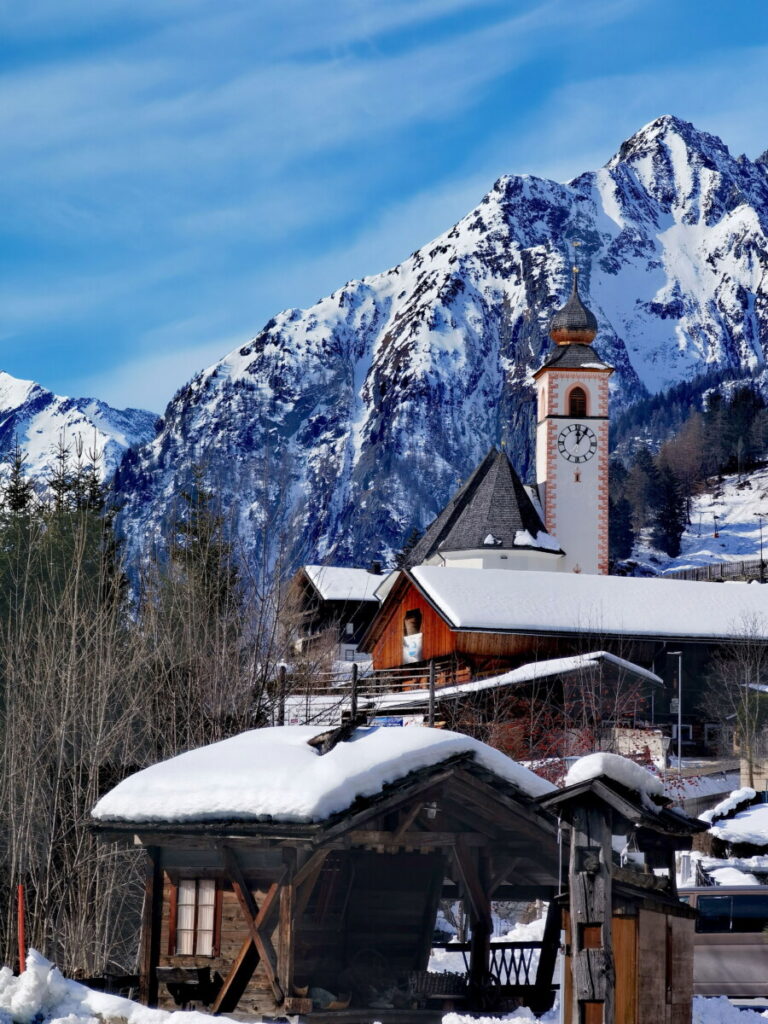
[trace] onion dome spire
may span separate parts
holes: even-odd
[[[574,265],[572,279],[572,290],[569,298],[565,305],[555,313],[550,323],[549,332],[551,339],[558,345],[580,344],[585,345],[590,344],[596,335],[598,326],[596,317],[583,303],[579,294],[578,285],[578,267]]]

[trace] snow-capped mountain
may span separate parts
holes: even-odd
[[[103,475],[111,476],[128,446],[146,443],[153,436],[157,417],[153,413],[136,409],[119,410],[93,398],[71,398],[58,396],[32,381],[19,380],[0,370],[0,460],[13,450],[17,441],[27,456],[26,467],[31,476],[43,477],[53,462],[54,452],[62,438],[75,457],[77,448],[81,447],[85,458],[92,451],[98,454]]]
[[[134,549],[159,528],[180,487],[199,464],[232,513],[245,544],[258,547],[260,537],[276,538],[275,521],[294,524],[291,559],[360,564],[371,558],[390,558],[412,526],[423,527],[495,442],[505,445],[523,477],[531,472],[533,399],[529,375],[548,351],[547,322],[568,292],[573,242],[580,241],[581,293],[600,321],[596,352],[617,368],[612,380],[614,406],[717,366],[764,381],[768,331],[768,176],[765,162],[732,157],[721,140],[665,115],[629,138],[606,165],[563,184],[524,175],[501,177],[476,208],[444,234],[387,272],[349,283],[307,310],[286,310],[268,322],[256,338],[195,377],[171,400],[156,438],[122,464],[124,523]]]

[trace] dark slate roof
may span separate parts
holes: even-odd
[[[451,499],[409,554],[406,568],[421,564],[438,551],[445,552],[489,548],[501,549],[558,551],[552,547],[513,544],[517,531],[526,530],[534,539],[540,533],[546,533],[545,526],[505,452],[492,448],[465,484]],[[495,544],[486,544],[485,540],[491,534],[496,540]]]
[[[568,345],[558,345],[554,352],[542,365],[541,369],[548,367],[555,367],[563,369],[581,368],[585,367],[613,369],[602,361],[591,346],[586,344],[570,344]]]
[[[584,341],[589,342],[597,333],[598,325],[596,317],[583,303],[578,291],[578,275],[574,270],[572,290],[568,300],[564,306],[554,314],[549,329],[550,336],[560,343],[577,342]]]

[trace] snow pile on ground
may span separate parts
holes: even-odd
[[[694,997],[693,1006],[692,1024],[763,1024],[768,1017],[768,1011],[761,1013],[750,1010],[739,1010],[730,1003],[725,996],[714,998]]]
[[[441,1024],[497,1024],[501,1021],[510,1021],[516,1024],[556,1024],[560,1020],[559,1009],[557,1003],[549,1013],[537,1018],[529,1008],[522,1007],[507,1015],[500,1017],[480,1017],[451,1013],[444,1016]]]
[[[98,1018],[124,1021],[131,1024],[210,1024],[211,1016],[197,1012],[169,1012],[148,1008],[125,998],[92,990],[81,984],[64,978],[58,969],[34,949],[28,952],[26,971],[17,978],[7,966],[0,969],[0,1016],[6,1024],[9,1020],[17,1024],[41,1024],[95,1022]]]
[[[699,815],[700,819],[710,823],[722,818],[726,818],[741,805],[755,799],[756,793],[751,787],[744,787],[732,791],[728,797],[721,801],[712,808],[704,811]]]
[[[620,755],[609,753],[594,753],[578,759],[569,769],[565,778],[566,787],[604,776],[635,792],[648,797],[665,797],[664,784],[658,777],[640,765]]]
[[[764,1024],[768,1016],[768,1012],[761,1014],[751,1010],[740,1010],[735,1007],[724,997],[713,998],[695,997],[693,1003],[692,1024],[759,1024]],[[479,1018],[453,1013],[443,1016],[443,1024],[497,1024],[502,1021],[518,1024],[555,1024],[559,1019],[559,1010],[556,1004],[552,1011],[538,1019],[528,1008],[517,1009],[514,1013],[500,1017],[485,1017]]]
[[[441,729],[360,728],[322,757],[308,741],[320,733],[318,727],[284,726],[249,731],[220,742],[181,754],[126,778],[98,802],[92,813],[98,821],[129,821],[262,820],[305,822],[322,820],[351,806],[358,797],[369,797],[413,771],[434,766],[460,754],[471,754],[476,763],[533,798],[551,792],[555,787],[505,755],[470,737]]]

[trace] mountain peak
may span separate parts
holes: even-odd
[[[118,410],[94,398],[70,398],[56,395],[36,382],[17,378],[0,369],[0,460],[13,449],[17,441],[27,456],[27,468],[32,476],[45,477],[53,461],[55,448],[62,437],[66,445],[82,444],[84,450],[95,450],[101,457],[102,472],[105,477],[111,475],[127,448],[147,441],[154,435],[155,414],[141,410]]]
[[[727,146],[718,137],[698,129],[692,123],[670,114],[665,114],[648,123],[623,142],[617,154],[613,157],[608,166],[613,166],[620,161],[629,162],[634,158],[645,156],[663,146],[668,148],[675,144],[676,139],[681,140],[688,152],[689,157],[693,154],[707,157],[716,162],[732,159]]]

